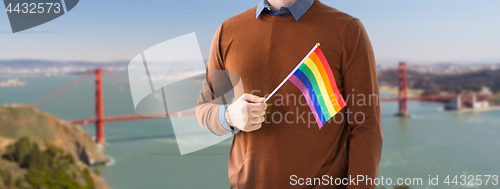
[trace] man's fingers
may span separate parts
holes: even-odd
[[[241,96],[233,103],[227,107],[226,112],[226,119],[229,118],[232,126],[247,132],[259,129],[264,121],[265,110],[268,104],[264,103],[265,99],[255,95],[246,93]]]
[[[242,98],[248,102],[253,103],[261,103],[266,99],[264,98],[258,97],[258,96],[246,93],[244,94],[243,94],[241,98]]]
[[[254,117],[259,117],[264,116],[266,112],[264,111],[251,111],[250,115]]]
[[[263,117],[256,117],[252,119],[251,118],[250,122],[252,125],[255,124],[259,124],[265,121],[265,118]]]
[[[265,111],[267,107],[267,104],[265,103],[250,103],[246,106],[248,107],[250,111]]]

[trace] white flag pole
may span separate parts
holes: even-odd
[[[294,69],[295,70],[291,71],[289,75],[273,90],[266,98],[264,102],[264,103],[275,94],[278,90],[278,89],[282,87],[282,86],[293,74],[301,65],[312,53],[320,44],[321,43],[316,43],[316,44],[311,50],[303,59]]]

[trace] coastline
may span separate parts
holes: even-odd
[[[492,107],[482,108],[472,108],[462,109],[457,112],[477,112],[494,111],[498,111],[500,110],[500,106],[490,106]]]

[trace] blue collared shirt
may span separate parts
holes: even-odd
[[[256,19],[258,18],[260,14],[264,11],[271,15],[280,16],[288,16],[293,15],[296,21],[297,21],[307,12],[314,2],[314,0],[298,0],[297,2],[290,6],[282,6],[277,12],[274,7],[270,6],[267,0],[263,0],[257,5],[256,14]]]
[[[268,14],[276,16],[288,16],[293,15],[296,21],[297,21],[307,12],[314,2],[316,0],[299,0],[291,6],[283,6],[277,11],[271,6],[268,4],[267,0],[263,0],[257,5],[256,14],[256,20],[262,12],[266,12]],[[219,107],[218,112],[219,121],[222,127],[228,131],[233,132],[241,132],[241,130],[236,131],[231,128],[227,122],[225,115],[226,109],[228,105],[223,105]]]

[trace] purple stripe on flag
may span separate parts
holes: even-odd
[[[321,129],[323,125],[322,124],[320,118],[318,117],[317,112],[314,105],[311,100],[311,96],[310,96],[307,88],[306,87],[298,77],[294,75],[292,75],[289,79],[290,81],[296,85],[303,94],[313,114],[315,118],[319,128]]]

